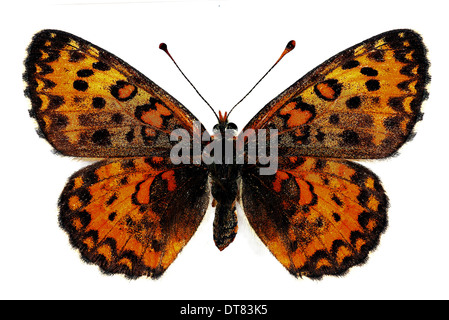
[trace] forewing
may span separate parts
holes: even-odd
[[[250,224],[262,241],[289,272],[296,276],[306,276],[318,279],[324,275],[336,275],[343,274],[352,266],[364,262],[368,254],[378,243],[379,238],[387,223],[386,213],[388,200],[379,180],[374,173],[362,166],[348,161],[306,157],[292,157],[280,160],[279,169],[275,175],[259,175],[257,167],[247,167],[243,170],[242,189],[242,201],[244,210]]]
[[[59,199],[60,223],[63,229],[67,231],[72,245],[78,249],[85,260],[98,265],[107,273],[122,273],[129,277],[148,276],[156,279],[166,270],[195,232],[209,204],[209,195],[207,171],[201,166],[173,166],[169,160],[158,157],[124,159],[117,161],[105,160],[87,167],[77,172],[70,178]]]
[[[426,50],[420,36],[412,30],[393,30],[371,38],[334,56],[310,72],[265,106],[250,122],[244,129],[277,129],[279,136],[279,154],[286,155],[326,157],[355,159],[368,158],[382,158],[391,155],[410,137],[414,126],[421,116],[421,103],[428,96],[425,87],[429,80],[428,69],[429,63],[426,57]]]
[[[54,30],[44,30],[35,35],[28,49],[28,54],[25,64],[26,70],[23,78],[27,83],[26,93],[32,103],[31,115],[36,118],[43,136],[60,152],[64,155],[101,158],[157,155],[168,152],[175,142],[170,141],[170,133],[177,128],[183,128],[192,134],[193,122],[197,120],[188,110],[157,85],[123,61],[110,53],[80,38],[65,32]]]

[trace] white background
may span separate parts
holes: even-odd
[[[442,1],[250,1],[106,1],[10,1],[1,3],[0,90],[1,169],[0,178],[0,298],[118,299],[387,299],[448,298],[449,274],[448,228],[449,224],[447,155],[449,122],[447,12]],[[293,278],[268,251],[249,228],[242,212],[239,217],[239,232],[234,242],[223,253],[217,250],[212,240],[213,211],[209,210],[199,230],[160,280],[147,279],[130,280],[120,276],[105,276],[96,266],[86,264],[69,244],[67,234],[58,227],[57,199],[69,176],[89,162],[55,155],[49,144],[35,133],[36,124],[28,115],[30,103],[23,95],[24,84],[21,78],[27,46],[33,34],[44,28],[60,29],[77,35],[117,55],[142,72],[189,108],[210,130],[216,121],[212,113],[183,78],[169,59],[158,47],[160,42],[166,42],[172,54],[193,83],[216,110],[227,111],[243,96],[278,57],[289,40],[296,39],[297,46],[233,113],[231,119],[242,128],[265,104],[311,69],[338,52],[379,33],[397,28],[411,28],[421,33],[428,47],[432,78],[429,88],[430,97],[424,104],[425,119],[417,125],[415,139],[401,148],[399,156],[387,160],[363,162],[381,178],[390,199],[389,225],[377,249],[363,266],[353,267],[345,277],[326,277],[320,281]]]

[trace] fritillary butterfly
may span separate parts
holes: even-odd
[[[237,233],[236,202],[240,201],[251,226],[270,251],[291,274],[313,278],[343,274],[352,266],[363,263],[376,245],[387,224],[388,199],[379,179],[374,173],[350,159],[379,159],[391,156],[410,138],[415,123],[421,119],[421,104],[427,96],[426,85],[429,80],[426,50],[420,36],[412,30],[402,29],[380,34],[337,54],[307,74],[266,105],[243,129],[277,129],[278,170],[272,175],[259,174],[260,164],[212,163],[173,164],[169,154],[177,142],[169,140],[172,130],[181,128],[193,135],[195,116],[175,99],[142,74],[114,55],[72,34],[55,30],[43,30],[35,35],[29,47],[24,78],[27,83],[26,94],[32,101],[31,116],[37,120],[40,134],[60,153],[67,156],[103,159],[73,174],[69,179],[59,199],[60,225],[68,234],[72,245],[78,249],[85,260],[95,264],[108,273],[120,273],[132,278],[141,276],[160,277],[194,234],[208,207],[211,192],[216,204],[213,239],[221,251],[231,243]],[[221,114],[215,131],[221,133],[237,127]],[[200,125],[201,134],[207,131]]]

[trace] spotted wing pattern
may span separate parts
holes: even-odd
[[[197,120],[188,110],[157,85],[123,61],[110,53],[76,36],[58,30],[44,30],[35,35],[28,51],[28,56],[25,62],[26,70],[24,78],[28,85],[26,93],[32,102],[31,114],[36,118],[43,136],[61,153],[65,155],[97,158],[160,155],[168,152],[176,142],[170,141],[170,133],[177,128],[183,128],[192,133],[192,123]]]
[[[334,56],[304,76],[263,108],[244,129],[277,129],[279,134],[279,154],[354,159],[371,159],[388,157],[410,138],[414,124],[423,117],[420,110],[422,101],[428,96],[425,87],[429,80],[428,69],[429,65],[426,55],[426,49],[420,36],[412,30],[393,30],[371,38]]]
[[[386,213],[388,204],[387,197],[379,180],[374,173],[362,166],[345,160],[332,160],[321,158],[293,157],[281,159],[276,175],[259,175],[256,167],[244,169],[242,184],[242,197],[243,207],[251,226],[277,259],[295,276],[307,276],[313,278],[319,278],[326,274],[338,275],[344,273],[352,266],[365,261],[369,251],[377,245],[379,238],[387,223]]]
[[[145,158],[127,158],[119,160],[107,160],[95,163],[77,172],[70,178],[59,199],[60,217],[60,224],[69,234],[71,243],[79,250],[86,261],[96,263],[107,273],[122,273],[129,277],[148,276],[157,278],[166,270],[195,232],[209,204],[209,188],[207,183],[208,175],[204,168],[197,166],[173,166],[169,160],[159,157],[147,157]]]
[[[270,138],[276,137],[279,145],[273,149],[278,155],[278,170],[275,175],[259,175],[260,166],[248,166],[243,169],[241,197],[245,213],[251,225],[262,241],[279,261],[294,275],[319,278],[327,274],[337,275],[345,273],[351,266],[365,262],[369,252],[375,248],[387,223],[388,200],[380,181],[369,169],[345,159],[371,159],[388,157],[410,138],[415,124],[422,117],[421,104],[427,96],[426,86],[430,78],[428,73],[429,63],[426,57],[426,49],[420,36],[411,30],[394,30],[374,37],[352,47],[334,56],[310,72],[268,104],[249,122],[245,129],[276,129],[277,133],[270,133]]]
[[[55,30],[44,30],[35,35],[28,49],[24,79],[27,83],[26,95],[32,100],[31,115],[37,120],[41,136],[47,139],[57,151],[65,155],[106,159],[78,171],[70,178],[59,199],[60,221],[62,228],[68,232],[70,241],[78,249],[85,260],[97,264],[107,273],[122,273],[129,277],[148,276],[156,278],[164,272],[195,232],[208,206],[209,193],[207,169],[202,164],[178,166],[173,165],[169,157],[172,147],[178,141],[170,141],[170,134],[174,129],[183,128],[192,135],[196,118],[178,102],[150,80],[118,58],[104,50],[71,34]]]

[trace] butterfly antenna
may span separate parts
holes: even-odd
[[[162,43],[159,45],[159,49],[163,50],[169,57],[173,62],[177,68],[193,88],[196,92],[201,98],[209,107],[212,111],[216,117],[218,120],[219,118],[215,111],[207,101],[200,93],[179,67],[176,62],[173,58],[169,52],[166,44],[164,43]]]
[[[273,65],[260,79],[249,91],[240,101],[236,103],[230,111],[229,110],[228,116],[229,118],[229,114],[234,110],[234,108],[242,102],[255,88],[268,74],[280,61],[285,55],[294,49],[296,44],[294,40],[290,40],[292,41],[289,41],[280,57],[278,59]]]

